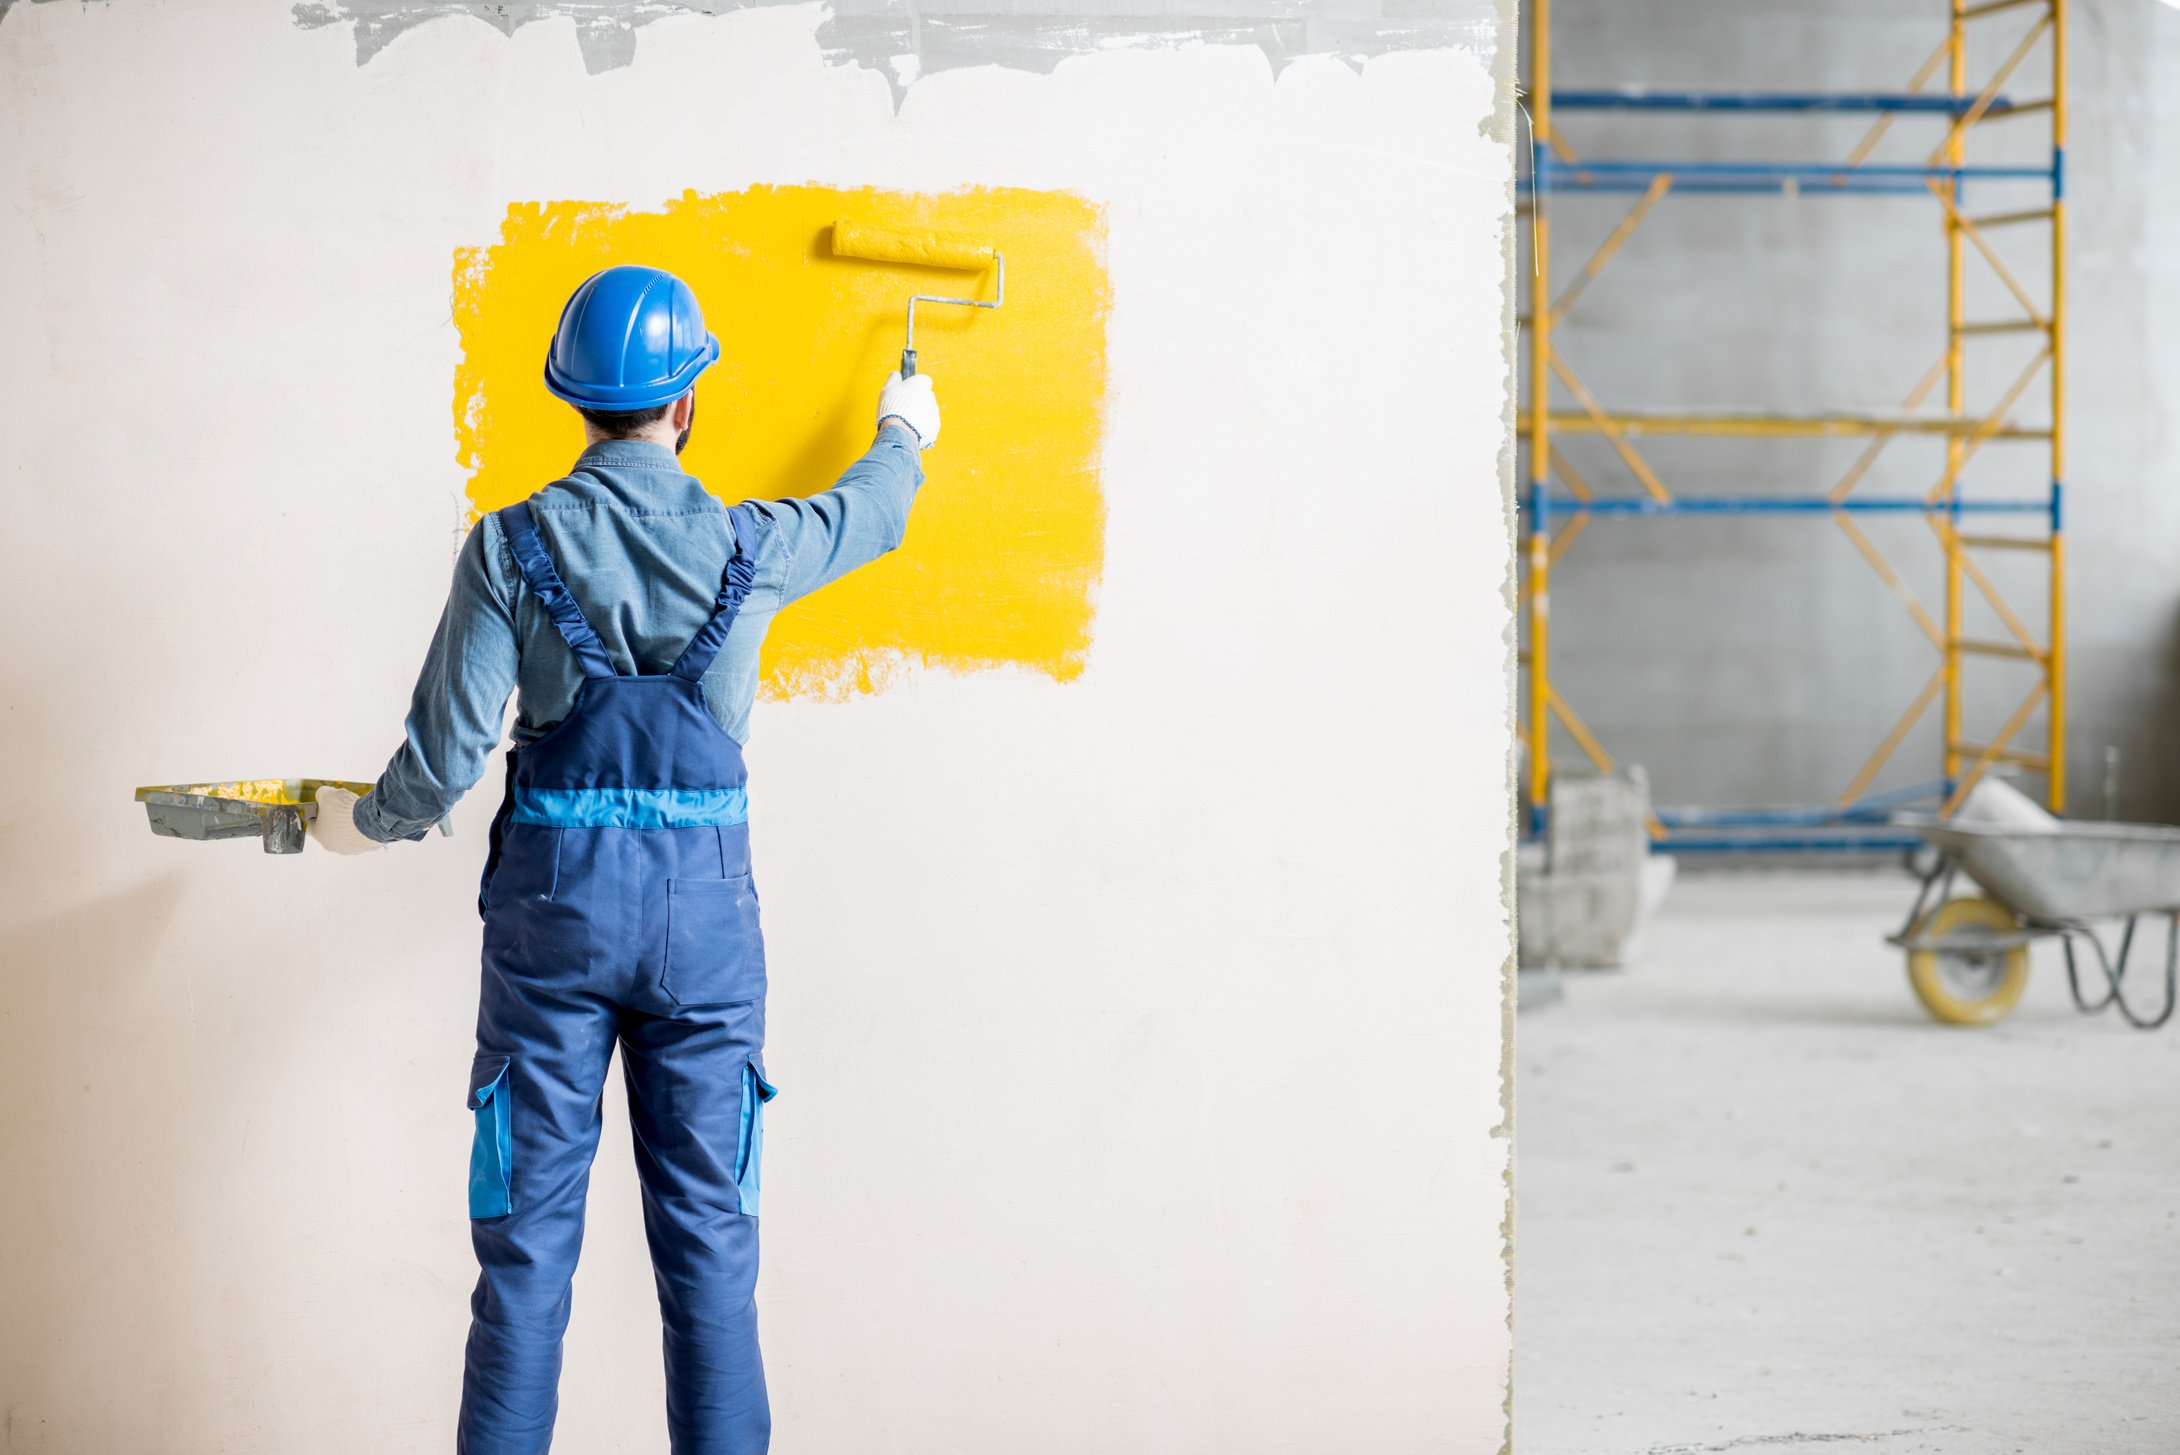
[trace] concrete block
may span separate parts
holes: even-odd
[[[1546,842],[1524,845],[1516,860],[1520,967],[1614,967],[1627,962],[1645,922],[1663,899],[1673,879],[1673,860],[1650,853],[1647,783],[1639,768],[1608,776],[1561,778],[1552,789]]]

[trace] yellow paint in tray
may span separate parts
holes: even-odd
[[[565,298],[593,271],[624,262],[667,268],[693,285],[723,356],[698,384],[696,428],[682,465],[726,501],[806,495],[824,490],[870,444],[878,385],[898,364],[906,300],[915,291],[989,297],[991,276],[833,257],[828,229],[837,218],[988,240],[1007,258],[1009,293],[1003,310],[918,309],[919,368],[935,380],[945,419],[903,549],[782,612],[765,645],[762,688],[768,697],[835,697],[880,689],[907,665],[930,664],[957,671],[1020,667],[1066,682],[1082,673],[1091,639],[1104,537],[1098,466],[1106,375],[1107,287],[1101,210],[1074,193],[986,188],[939,195],[799,186],[682,197],[656,212],[575,200],[510,206],[497,243],[456,252],[453,312],[464,350],[453,393],[458,450],[478,512],[517,501],[567,471],[584,445],[580,419],[542,387],[543,359]]]
[[[282,779],[258,779],[187,785],[185,790],[207,797],[265,804],[292,804],[304,801],[299,786],[295,781]]]

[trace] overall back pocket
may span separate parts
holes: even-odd
[[[661,986],[674,1004],[686,1006],[720,1005],[759,1001],[765,995],[766,977],[758,905],[751,877],[745,874],[725,879],[669,879],[666,942]]]

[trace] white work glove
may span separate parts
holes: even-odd
[[[940,428],[940,415],[930,376],[919,373],[904,380],[897,371],[888,378],[882,389],[878,409],[880,428],[890,419],[899,420],[917,436],[920,448],[929,449],[936,441]]]
[[[383,850],[385,845],[364,835],[354,824],[353,811],[359,797],[346,789],[326,785],[319,788],[314,800],[318,810],[309,825],[308,833],[321,847],[338,854],[355,855]]]

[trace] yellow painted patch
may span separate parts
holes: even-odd
[[[465,351],[453,392],[459,452],[479,512],[506,506],[565,473],[584,445],[579,417],[544,390],[541,369],[562,304],[584,277],[619,262],[667,268],[692,284],[724,356],[698,383],[697,422],[683,465],[727,502],[821,492],[869,446],[879,383],[898,363],[909,294],[990,297],[991,275],[834,258],[828,229],[837,218],[989,238],[1006,258],[1008,298],[1000,311],[918,306],[919,370],[933,377],[945,416],[903,549],[785,610],[772,628],[762,660],[765,695],[834,697],[879,688],[904,664],[930,663],[961,671],[1015,665],[1069,681],[1084,669],[1102,560],[1103,507],[1097,471],[1105,377],[1106,282],[1101,211],[1074,194],[1006,189],[927,195],[812,187],[762,187],[724,195],[687,194],[656,213],[580,201],[510,206],[498,244],[456,252],[453,313]]]

